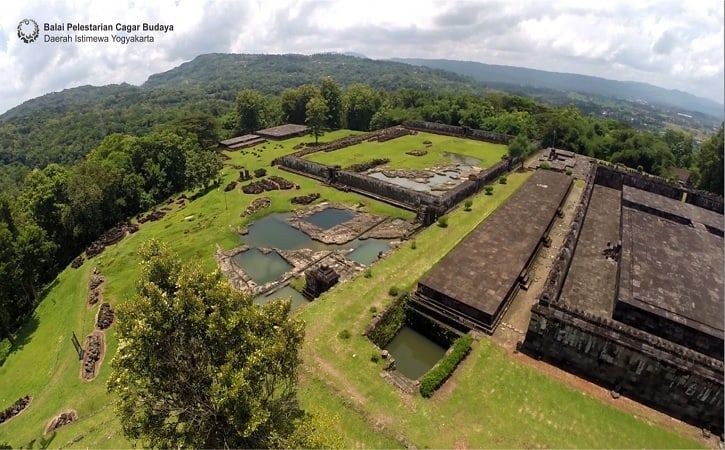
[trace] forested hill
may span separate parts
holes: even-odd
[[[486,83],[505,84],[585,93],[626,100],[644,101],[655,104],[680,108],[684,111],[692,111],[710,115],[719,119],[723,119],[723,104],[678,90],[667,89],[640,82],[610,80],[598,77],[567,73],[552,72],[511,66],[484,64],[477,62],[434,59],[397,58],[392,60],[413,65],[445,70],[472,77],[477,80]]]
[[[331,76],[344,87],[354,83],[365,83],[377,88],[392,90],[403,88],[436,91],[483,91],[478,83],[468,78],[448,72],[385,61],[379,61],[336,54],[303,55],[267,55],[205,54],[166,72],[153,75],[140,87],[126,84],[97,87],[84,86],[49,94],[28,101],[0,115],[0,166],[15,163],[30,167],[41,167],[53,162],[70,163],[83,157],[107,135],[115,132],[142,135],[189,112],[204,112],[217,117],[231,111],[236,94],[242,88],[252,88],[267,94],[279,94],[283,89],[319,81],[322,76]]]

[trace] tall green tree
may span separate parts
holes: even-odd
[[[187,186],[191,188],[198,188],[202,189],[206,188],[217,178],[222,167],[222,162],[218,152],[207,150],[191,151],[186,154],[186,174]]]
[[[310,84],[306,84],[294,89],[285,89],[282,94],[281,99],[281,105],[283,116],[283,120],[287,122],[299,124],[305,123],[306,115],[306,107],[308,103],[312,98],[320,95],[320,91],[318,87]]]
[[[508,145],[508,155],[512,158],[524,158],[530,154],[533,150],[533,145],[529,139],[525,134],[518,134]]]
[[[373,116],[381,105],[380,99],[376,92],[369,86],[360,84],[355,84],[350,86],[345,95],[347,121],[347,125],[350,129],[366,131],[370,129],[370,123]]]
[[[182,135],[186,133],[194,135],[200,147],[204,149],[212,147],[216,147],[218,140],[218,133],[216,121],[211,115],[203,112],[195,112],[184,116],[178,119],[171,125],[177,134]]]
[[[323,133],[323,129],[325,125],[327,117],[328,108],[322,96],[315,96],[307,103],[306,110],[306,123],[315,137],[315,143],[318,143],[319,138]]]
[[[117,412],[125,435],[153,447],[170,448],[271,448],[303,445],[294,438],[307,419],[297,403],[296,386],[297,373],[300,362],[299,348],[303,338],[303,322],[290,316],[290,302],[276,301],[261,306],[253,305],[251,298],[232,289],[220,272],[207,273],[196,263],[184,264],[159,241],[150,241],[142,247],[141,277],[135,296],[118,307],[118,328],[119,348],[113,360],[108,386],[118,397]]]
[[[330,77],[324,77],[320,84],[320,93],[328,108],[325,125],[330,129],[339,129],[342,125],[343,105],[342,90],[335,80]]]
[[[236,131],[240,134],[249,133],[264,128],[265,104],[265,98],[255,90],[245,89],[238,94],[236,102],[237,115],[238,115]]]
[[[718,132],[703,143],[697,156],[697,166],[700,176],[698,187],[705,190],[718,194],[722,196],[724,192],[723,176],[724,152],[723,126],[722,124]]]
[[[663,135],[663,139],[667,144],[675,159],[675,164],[679,167],[688,168],[692,165],[693,161],[694,140],[691,134],[679,130],[667,129]]]

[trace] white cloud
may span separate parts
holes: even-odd
[[[0,112],[43,93],[85,84],[142,83],[151,74],[167,70],[202,53],[221,52],[312,53],[326,51],[356,51],[375,58],[402,57],[427,57],[470,60],[595,75],[613,79],[642,81],[723,101],[723,6],[721,2],[630,1],[584,2],[577,0],[514,2],[503,0],[465,2],[424,0],[398,1],[385,0],[347,1],[284,0],[280,1],[180,0],[102,2],[86,0],[4,2],[0,25],[0,80]],[[154,44],[24,44],[15,36],[18,20],[29,17],[42,22],[125,23],[157,22],[175,25],[173,33],[157,34]]]

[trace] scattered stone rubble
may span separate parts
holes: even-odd
[[[104,330],[110,327],[114,320],[115,314],[109,303],[105,302],[100,305],[98,315],[97,313],[96,327],[101,330]]]
[[[89,305],[94,305],[103,298],[102,293],[101,285],[105,282],[105,278],[101,275],[96,266],[94,268],[88,283],[89,291],[87,300]]]
[[[72,410],[61,413],[51,420],[51,421],[46,428],[45,434],[52,432],[63,426],[70,424],[78,419],[77,413]]]
[[[82,364],[82,378],[87,381],[94,379],[97,374],[103,352],[104,338],[104,334],[99,331],[95,331],[86,338],[86,342]]]
[[[320,198],[320,194],[318,193],[312,193],[310,194],[301,196],[297,196],[292,198],[291,201],[292,204],[296,204],[307,205],[315,201]]]
[[[0,412],[0,424],[1,424],[11,419],[21,413],[29,404],[31,400],[31,395],[27,395],[17,400],[14,404]]]
[[[417,150],[412,150],[405,153],[408,155],[414,156],[418,157],[426,155],[428,152],[425,150],[421,150],[415,149]]]
[[[247,194],[259,194],[266,191],[281,190],[288,190],[296,187],[293,183],[279,176],[268,176],[270,177],[255,181],[254,181],[242,187],[242,191]]]
[[[253,200],[247,208],[241,213],[241,217],[243,217],[256,213],[256,212],[271,206],[271,199],[265,197],[261,197]]]

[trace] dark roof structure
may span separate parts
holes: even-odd
[[[419,283],[418,289],[421,294],[479,322],[486,331],[492,330],[509,299],[517,290],[520,277],[525,271],[541,245],[542,238],[548,230],[571,185],[571,178],[559,172],[539,170],[484,222],[468,235],[435,266]]]
[[[236,149],[244,148],[256,145],[260,143],[266,142],[266,139],[255,134],[248,134],[239,136],[225,140],[219,142],[220,146],[224,147],[231,150]]]
[[[306,125],[290,124],[286,124],[256,131],[255,134],[266,138],[280,140],[303,135],[307,133],[309,129]]]

